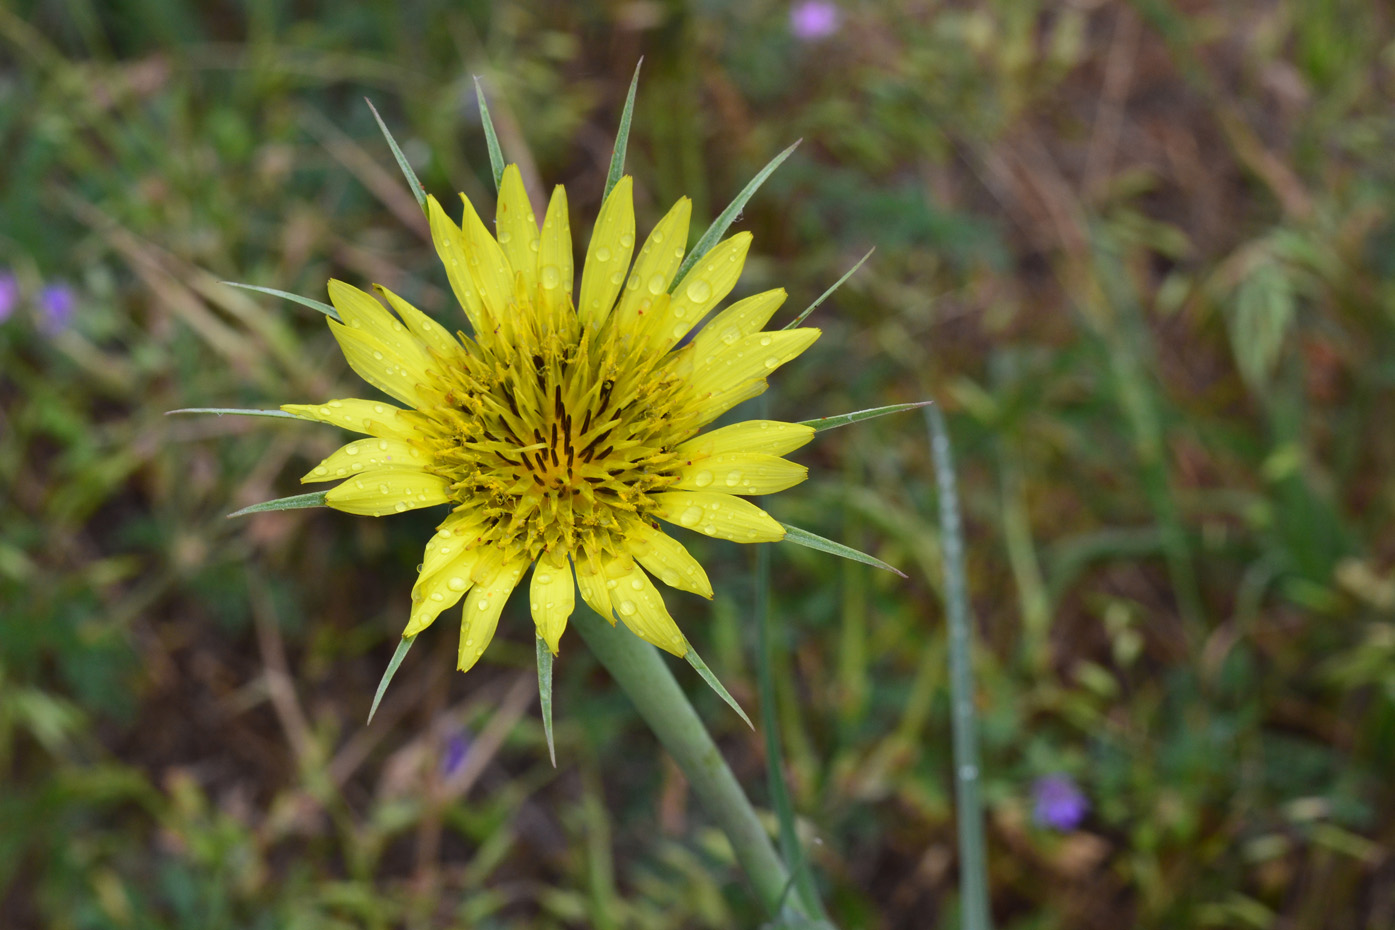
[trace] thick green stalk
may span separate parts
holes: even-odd
[[[685,774],[705,808],[724,831],[759,900],[773,916],[789,883],[789,873],[773,846],[754,809],[659,652],[626,629],[612,626],[593,611],[577,610],[570,622],[635,705],[638,711]]]

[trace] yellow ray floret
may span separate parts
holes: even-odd
[[[432,237],[464,320],[437,322],[391,291],[378,287],[380,299],[340,281],[330,282],[329,294],[342,319],[329,324],[354,372],[404,406],[360,398],[281,408],[296,416],[362,433],[309,470],[304,482],[339,482],[325,494],[329,507],[376,516],[440,504],[452,508],[425,546],[404,636],[416,636],[463,600],[458,666],[473,667],[492,637],[506,602],[531,566],[527,597],[539,639],[556,655],[579,593],[588,606],[664,650],[683,655],[689,647],[653,581],[710,599],[713,588],[700,562],[658,522],[741,543],[778,541],[786,530],[745,496],[773,494],[805,480],[806,468],[785,458],[814,435],[808,426],[771,420],[746,421],[704,432],[705,423],[765,388],[767,375],[810,347],[818,330],[763,331],[786,296],[779,288],[737,301],[701,325],[735,288],[751,245],[749,233],[738,233],[709,250],[675,283],[687,246],[692,203],[681,198],[649,233],[637,255],[632,180],[622,177],[606,199],[577,274],[565,190],[555,188],[540,226],[516,165],[505,168],[492,230],[464,197],[458,225],[433,197],[426,204]],[[690,346],[675,347],[699,325]]]

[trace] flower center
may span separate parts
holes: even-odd
[[[434,389],[440,403],[416,411],[417,430],[438,474],[448,479],[458,509],[474,513],[483,524],[483,541],[501,547],[506,557],[557,550],[619,553],[624,522],[643,517],[656,506],[652,495],[677,481],[675,446],[698,431],[684,382],[672,374],[663,354],[635,350],[616,326],[583,330],[574,317],[547,328],[514,324],[514,332],[489,334],[483,339],[464,338],[463,351],[441,361]]]

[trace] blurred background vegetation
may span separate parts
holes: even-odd
[[[195,405],[263,406],[363,393],[314,312],[218,285],[225,278],[322,297],[327,277],[380,282],[455,320],[424,224],[361,98],[372,97],[429,190],[493,202],[471,76],[481,76],[507,153],[541,191],[566,182],[579,234],[594,217],[618,112],[637,58],[645,57],[631,150],[642,228],[686,192],[699,231],[762,164],[796,137],[805,141],[738,224],[757,236],[741,293],[785,285],[797,312],[874,244],[877,254],[813,319],[826,335],[771,391],[772,414],[792,419],[932,397],[948,412],[961,474],[975,615],[993,912],[1001,928],[1385,928],[1395,924],[1395,31],[1388,6],[1355,0],[977,0],[797,5],[769,0],[328,3],[263,0],[7,0],[0,9],[0,918],[6,928],[737,928],[764,919],[682,779],[574,634],[564,640],[557,685],[558,769],[549,766],[537,715],[531,625],[514,602],[482,666],[457,676],[448,623],[411,654],[372,727],[362,721],[401,627],[430,512],[377,521],[321,510],[224,520],[236,507],[298,491],[295,478],[339,443],[329,428],[258,420],[165,418],[164,410]],[[819,883],[841,927],[923,928],[957,923],[949,726],[933,479],[923,422],[911,414],[824,434],[804,454],[812,480],[772,503],[775,514],[904,566],[909,582],[788,546],[775,551],[779,700],[789,779]],[[754,708],[750,549],[696,539],[719,597],[668,596],[673,613],[738,699]],[[740,776],[764,804],[763,743],[682,667],[677,668]]]

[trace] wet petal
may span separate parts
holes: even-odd
[[[699,562],[676,540],[642,520],[634,519],[626,525],[624,540],[627,551],[654,576],[667,585],[712,599],[713,593],[707,574]]]
[[[372,436],[405,439],[415,435],[416,429],[399,417],[403,410],[383,402],[359,399],[333,399],[321,404],[283,404],[280,409],[297,417],[338,426]]]
[[[743,338],[703,359],[696,359],[689,377],[690,388],[699,399],[698,412],[703,422],[708,422],[741,400],[759,393],[763,388],[766,377],[777,368],[801,354],[819,337],[820,331],[812,327],[793,330],[757,333]]]
[[[691,199],[684,197],[679,199],[667,214],[654,227],[641,250],[626,283],[611,325],[631,328],[642,326],[650,321],[656,299],[665,294],[685,254],[691,210]]]
[[[656,324],[660,347],[666,350],[678,342],[722,300],[729,294],[739,279],[752,238],[750,232],[742,232],[720,243],[690,270],[673,294],[663,321]]]
[[[429,222],[433,241],[456,298],[467,317],[474,333],[479,334],[492,331],[493,323],[486,310],[483,299],[468,270],[466,238],[460,229],[446,214],[434,196],[428,195],[427,201]]]
[[[763,292],[741,300],[722,311],[703,327],[693,341],[695,359],[700,361],[707,358],[717,350],[735,343],[740,339],[760,331],[786,299],[788,293],[782,288]]]
[[[411,304],[383,286],[375,285],[376,289],[383,295],[393,309],[401,318],[411,332],[427,347],[447,359],[458,356],[463,348],[451,332]]]
[[[511,164],[505,168],[500,185],[500,193],[496,211],[496,231],[500,245],[514,274],[522,274],[527,293],[531,296],[536,292],[540,243],[538,223],[525,189],[517,165]]]
[[[676,490],[720,490],[730,494],[747,495],[773,494],[806,480],[807,467],[773,455],[747,452],[734,452],[714,455],[685,466],[679,471],[679,479],[672,487]]]
[[[652,497],[657,504],[656,515],[667,521],[709,536],[741,542],[769,542],[781,540],[785,534],[784,528],[758,507],[740,498],[723,493],[700,491],[672,491],[657,494]]]
[[[463,206],[461,227],[466,243],[466,265],[469,274],[484,302],[486,309],[496,322],[507,318],[514,293],[514,275],[504,251],[485,226],[467,197],[462,192],[460,196]]]
[[[516,586],[528,564],[527,558],[520,558],[500,567],[493,577],[470,589],[462,613],[462,625],[458,657],[458,669],[463,672],[468,670],[475,664],[494,635],[499,617],[508,598]]]
[[[379,516],[430,506],[447,502],[449,485],[444,478],[418,470],[408,469],[379,469],[368,475],[349,479],[327,492],[326,503],[335,509],[360,515]]]
[[[688,644],[665,606],[661,595],[641,568],[632,564],[629,570],[615,578],[616,585],[611,591],[611,599],[620,620],[640,638],[675,655],[682,656],[687,652]]]
[[[535,564],[530,587],[530,607],[538,632],[554,655],[558,653],[560,637],[574,608],[576,586],[571,567],[565,556],[557,558],[550,554],[543,554]]]
[[[548,207],[541,235],[539,265],[540,300],[542,308],[554,320],[559,320],[562,312],[568,308],[569,298],[573,291],[573,255],[566,194],[562,185],[556,185]]]
[[[302,483],[331,481],[356,475],[368,473],[380,468],[420,468],[426,464],[426,457],[418,446],[400,439],[377,438],[357,440],[343,446],[300,479]]]
[[[623,284],[633,253],[635,226],[632,193],[632,179],[625,175],[616,185],[602,207],[588,249],[583,269],[580,297],[575,307],[584,325],[598,325],[608,317]]]
[[[812,427],[801,424],[767,420],[752,420],[737,423],[701,434],[677,446],[674,451],[678,456],[691,462],[709,456],[735,452],[757,452],[772,455],[783,455],[805,445],[816,433]]]

